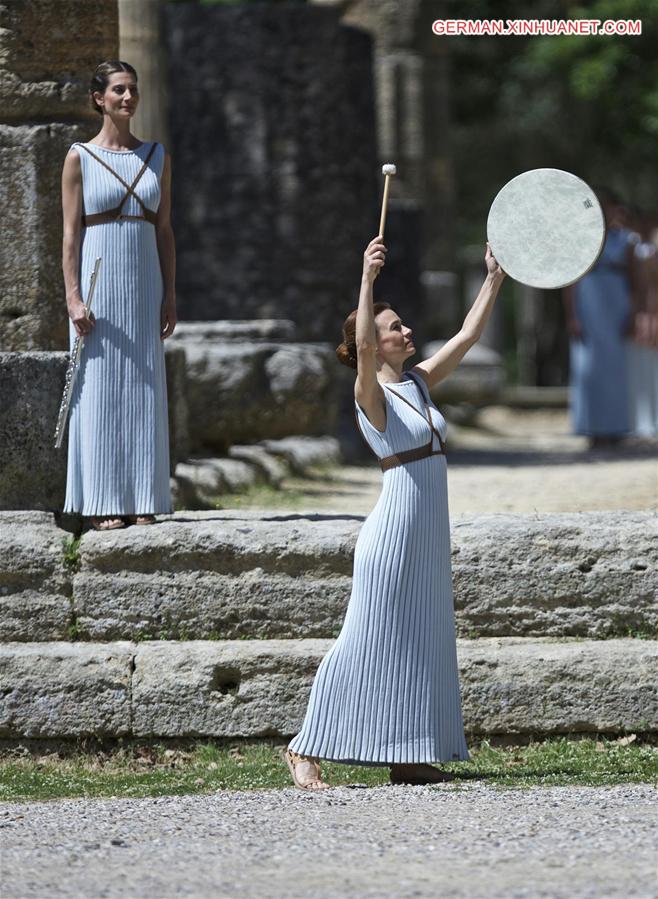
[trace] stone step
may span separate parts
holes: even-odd
[[[10,742],[25,739],[115,738],[122,736],[169,738],[184,737],[251,738],[292,736],[301,725],[314,672],[333,641],[306,640],[74,643],[11,643],[0,646],[0,739]],[[658,710],[655,681],[658,648],[653,641],[626,639],[600,641],[575,639],[483,638],[457,641],[465,729],[470,736],[507,734],[544,736],[568,733],[648,734],[658,732]]]
[[[350,594],[354,545],[363,520],[361,516],[302,513],[281,514],[250,511],[178,512],[156,525],[103,533],[87,532],[65,565],[63,542],[71,537],[57,528],[48,513],[0,513],[0,538],[3,549],[0,577],[0,641],[38,642],[74,638],[85,640],[285,638],[336,637]],[[658,627],[658,613],[653,580],[656,550],[651,513],[603,513],[544,515],[490,515],[452,520],[452,564],[458,636],[469,638],[500,636],[605,638],[654,635]]]

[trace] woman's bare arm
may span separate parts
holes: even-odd
[[[82,201],[83,193],[80,157],[75,149],[71,149],[65,158],[62,175],[63,246],[62,251],[62,264],[68,313],[79,336],[83,336],[89,333],[94,325],[93,315],[88,318],[81,293],[80,282],[80,256]]]
[[[161,311],[161,339],[165,339],[173,333],[177,321],[175,283],[176,260],[175,255],[175,241],[171,221],[171,161],[169,153],[165,153],[165,157],[161,182],[161,196],[156,218],[156,238],[159,258],[163,280],[163,299]]]
[[[384,392],[377,379],[376,358],[377,344],[375,318],[373,308],[373,283],[385,261],[386,250],[382,238],[378,237],[370,242],[364,254],[364,262],[356,321],[356,342],[358,371],[355,386],[355,398],[375,428],[383,432],[386,426],[386,416]]]
[[[487,267],[487,275],[476,299],[464,320],[461,330],[430,357],[417,364],[412,370],[423,376],[430,389],[450,374],[458,365],[466,353],[480,338],[493,309],[494,304],[505,274],[496,261],[488,244],[485,259]]]

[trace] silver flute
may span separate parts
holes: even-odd
[[[84,337],[76,335],[65,378],[65,386],[61,403],[55,431],[55,448],[61,448],[74,387],[79,368],[81,355],[84,344]],[[85,305],[87,317],[90,313],[92,300],[101,263],[101,257],[97,257],[91,277],[87,299]]]

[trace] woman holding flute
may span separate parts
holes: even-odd
[[[167,399],[163,340],[172,334],[176,323],[174,238],[170,222],[171,160],[160,143],[139,140],[131,134],[130,125],[139,101],[136,71],[126,62],[110,61],[99,65],[90,81],[91,102],[103,121],[100,131],[90,142],[73,144],[65,160],[62,179],[62,196],[64,225],[63,260],[71,346],[77,334],[86,339],[70,405],[67,482],[64,511],[83,514],[99,531],[125,527],[127,523],[152,524],[156,513],[171,512]],[[86,281],[97,256],[103,259],[95,292],[93,313],[88,314],[79,286]]]

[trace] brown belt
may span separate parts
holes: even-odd
[[[444,449],[434,450],[432,447],[432,438],[428,444],[420,447],[405,451],[378,459],[382,472],[407,463],[436,455],[445,455]]]
[[[83,227],[87,227],[123,220],[130,220],[145,221],[155,225],[157,220],[157,214],[149,209],[145,209],[143,215],[132,215],[121,213],[121,206],[116,208],[105,212],[87,215],[83,215],[81,219],[81,223]]]

